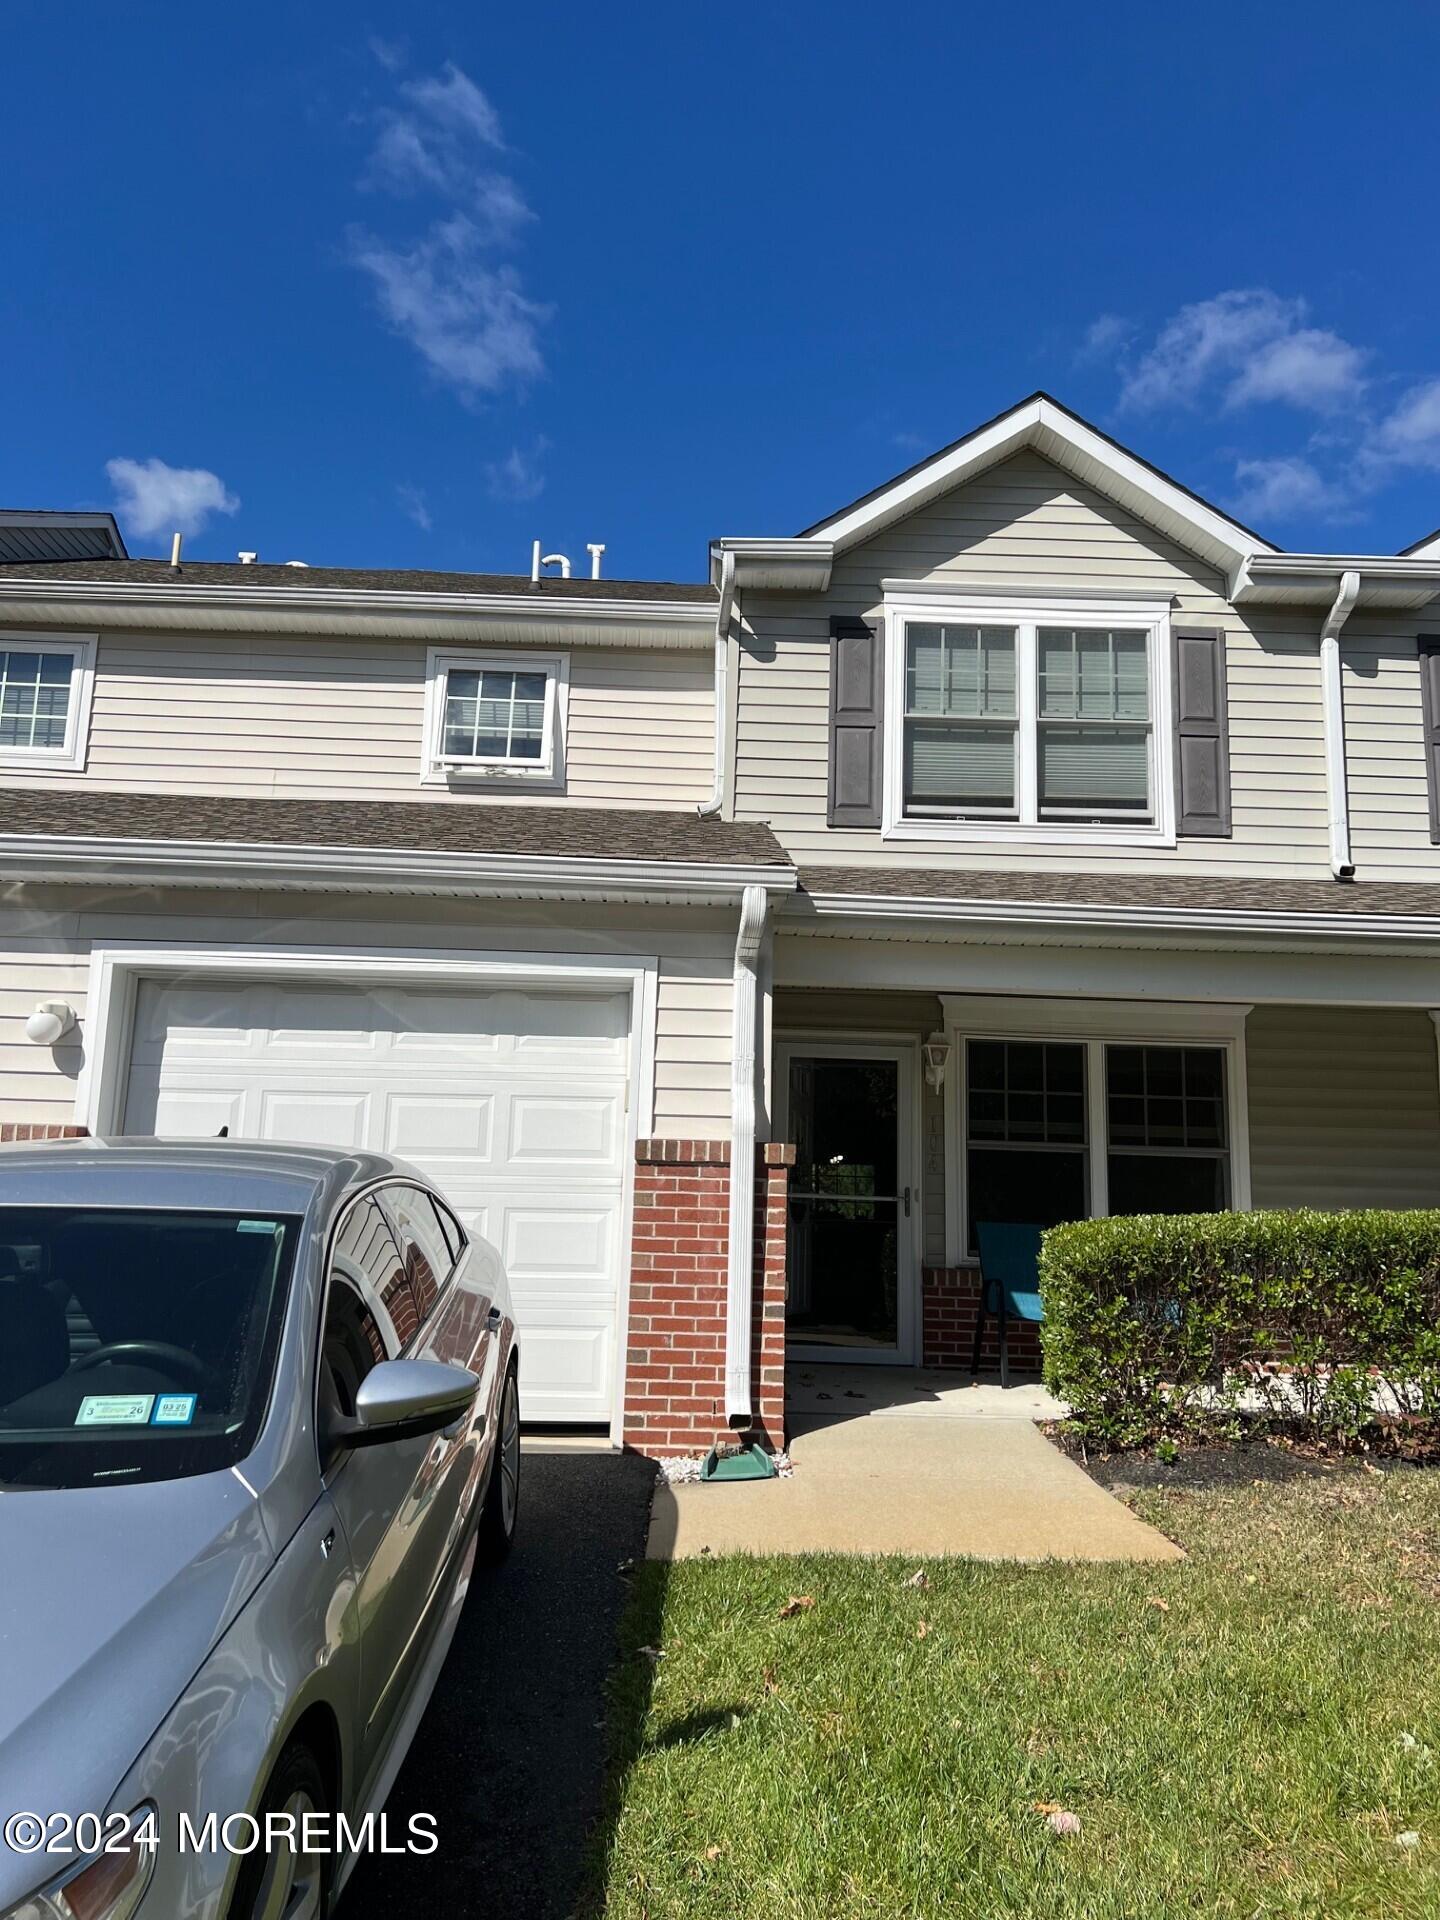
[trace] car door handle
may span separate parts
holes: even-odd
[[[336,1539],[336,1530],[332,1527],[326,1532],[320,1544],[322,1556],[328,1559],[334,1547]]]

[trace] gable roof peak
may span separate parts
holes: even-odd
[[[856,544],[1026,448],[1032,448],[1082,482],[1096,488],[1199,557],[1231,575],[1251,556],[1279,551],[1270,542],[1111,437],[1042,388],[804,531],[799,537],[830,541],[837,552]]]

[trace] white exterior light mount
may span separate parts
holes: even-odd
[[[76,1012],[66,1001],[51,1000],[39,1002],[25,1024],[25,1034],[28,1041],[39,1046],[53,1046],[74,1029],[76,1022]]]
[[[943,1087],[952,1051],[952,1042],[946,1033],[938,1031],[931,1034],[922,1045],[922,1053],[926,1082],[937,1094]]]

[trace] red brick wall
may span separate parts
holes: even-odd
[[[627,1447],[659,1456],[704,1451],[726,1434],[724,1367],[728,1248],[729,1142],[653,1138],[637,1143],[624,1435]],[[793,1149],[770,1144],[757,1152],[752,1374],[757,1435],[775,1448],[783,1445],[785,1190]]]
[[[90,1137],[86,1127],[49,1122],[44,1123],[4,1122],[0,1124],[0,1144],[5,1144]]]
[[[973,1268],[925,1268],[923,1275],[922,1310],[922,1363],[929,1367],[970,1367],[979,1297],[979,1272]],[[1021,1370],[1038,1370],[1041,1364],[1039,1329],[1034,1323],[1010,1321],[1008,1345],[1010,1365]],[[986,1323],[981,1352],[981,1371],[999,1368],[998,1322],[991,1316]]]

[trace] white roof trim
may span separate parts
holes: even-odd
[[[430,892],[521,897],[663,898],[695,904],[737,902],[747,887],[758,886],[777,893],[794,892],[798,881],[793,867],[775,865],[571,857],[214,841],[35,835],[0,835],[0,876],[51,881],[97,880],[112,884],[167,884],[353,891],[382,886],[386,892]]]
[[[1128,932],[1166,932],[1205,936],[1216,934],[1310,936],[1326,939],[1417,940],[1440,946],[1440,917],[1432,916],[1127,906],[1058,902],[1029,902],[998,899],[832,893],[809,891],[786,928],[798,930],[798,916],[808,909],[815,919],[906,923],[923,922],[1014,927],[1094,928]]]
[[[831,542],[839,553],[1029,446],[1083,482],[1103,492],[1190,551],[1229,574],[1251,555],[1276,552],[1275,548],[1144,463],[1048,397],[1036,395],[871,496],[812,528],[804,538]]]

